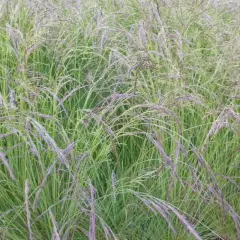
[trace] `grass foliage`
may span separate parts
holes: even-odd
[[[0,3],[0,206],[0,238],[9,240],[42,239],[70,240],[75,239],[125,239],[129,240],[188,239],[240,239],[240,206],[239,201],[240,181],[239,177],[240,161],[240,71],[240,7],[238,1],[210,0],[88,0],[71,1],[67,0],[5,0]]]

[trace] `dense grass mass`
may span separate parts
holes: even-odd
[[[46,239],[66,240],[95,239],[157,240],[220,239],[229,240],[240,239],[240,137],[240,36],[240,1],[208,0],[80,0],[76,1],[62,0],[10,0],[0,2],[0,208],[0,238],[5,240]]]

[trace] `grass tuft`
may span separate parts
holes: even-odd
[[[225,0],[140,0],[89,0],[85,1],[55,0],[10,0],[0,2],[0,219],[0,239],[60,239],[65,240],[76,239],[140,239],[145,240],[200,239],[217,240],[240,239],[240,207],[239,200],[240,180],[239,176],[240,160],[240,84],[239,80],[240,50],[240,19],[239,15],[240,7],[238,0],[229,1]]]

